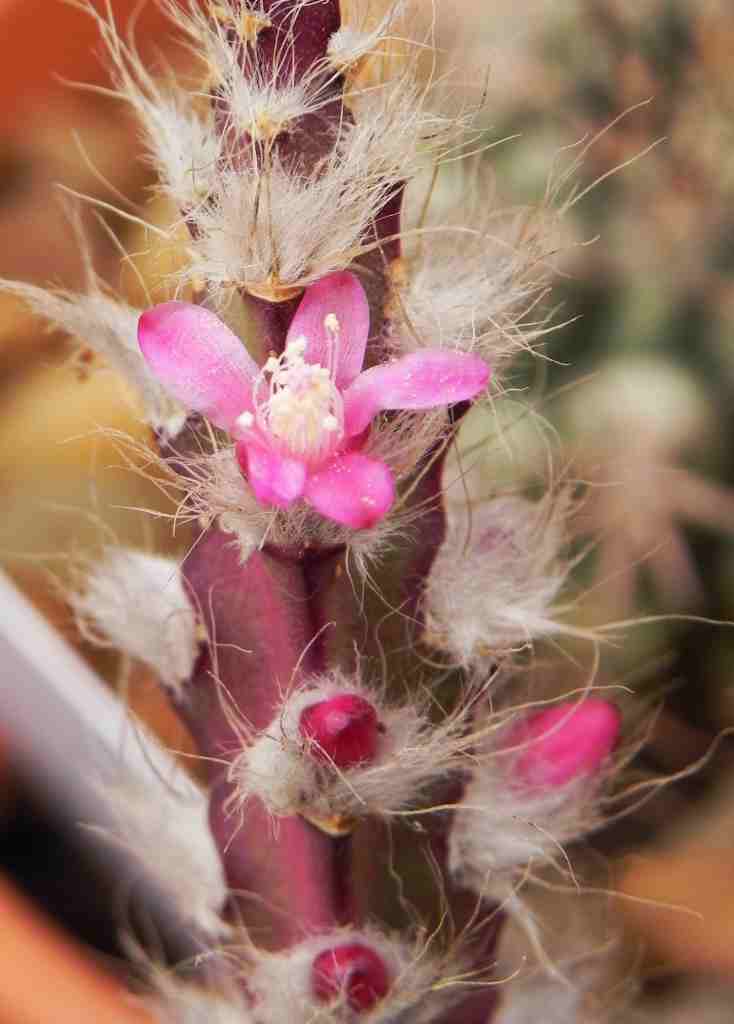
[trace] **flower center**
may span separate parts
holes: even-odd
[[[254,394],[258,425],[273,438],[278,440],[288,454],[315,463],[321,462],[332,453],[343,436],[343,405],[341,395],[334,382],[331,370],[319,364],[305,362],[303,357],[307,346],[306,338],[299,337],[289,343],[280,357],[270,356],[255,383]]]

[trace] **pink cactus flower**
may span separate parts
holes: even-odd
[[[559,787],[579,778],[596,774],[617,743],[620,729],[620,713],[610,702],[596,698],[588,698],[576,706],[572,703],[564,703],[534,714],[512,728],[507,739],[507,748],[520,747],[513,768],[514,780],[520,784],[535,789],[546,789]]]
[[[169,391],[189,408],[201,413],[235,439],[238,462],[259,502],[283,508],[302,498],[326,517],[359,530],[381,521],[394,501],[394,481],[387,465],[362,453],[366,430],[375,416],[383,410],[416,410],[446,405],[475,397],[487,384],[490,371],[482,359],[467,353],[433,349],[414,352],[392,362],[362,370],[369,330],[369,308],[359,279],[347,271],[325,277],[307,289],[290,326],[283,353],[258,367],[241,342],[215,314],[201,306],[172,301],[153,307],[139,319],[139,346],[153,373]]]

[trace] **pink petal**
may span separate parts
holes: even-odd
[[[229,430],[240,413],[252,410],[252,382],[259,369],[242,343],[214,313],[200,306],[182,302],[168,302],[154,307],[140,316],[138,338],[142,353],[154,374],[169,392],[189,408],[203,414],[217,426]]]
[[[302,495],[306,476],[306,468],[304,464],[294,459],[282,455],[263,444],[251,440],[239,442],[236,446],[236,455],[241,469],[260,503],[280,507],[286,507]]]
[[[376,366],[361,373],[344,395],[345,427],[348,437],[362,432],[378,412],[383,410],[420,409],[446,405],[473,398],[486,387],[490,373],[488,366],[479,357],[466,353],[429,349],[412,353],[393,362]]]
[[[516,781],[533,788],[552,788],[562,786],[577,778],[596,774],[617,743],[620,727],[620,714],[613,704],[601,699],[589,698],[579,704],[565,703],[531,715],[512,729],[507,739],[508,747],[521,746],[513,766],[513,774]]]
[[[310,363],[317,363],[333,369],[336,386],[342,390],[352,383],[362,368],[369,331],[369,309],[364,289],[356,276],[348,272],[339,272],[328,275],[307,288],[288,330],[287,343],[303,336],[308,341],[304,359]],[[331,313],[336,319],[339,334],[335,337],[327,328],[324,321]]]
[[[382,519],[394,501],[394,481],[387,466],[378,461],[356,453],[338,455],[322,469],[309,476],[304,491],[304,498],[324,516],[355,529],[367,528],[374,525]]]

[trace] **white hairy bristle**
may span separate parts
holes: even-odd
[[[190,675],[198,653],[197,617],[184,588],[180,566],[174,560],[129,549],[109,547],[98,562],[92,564],[80,590],[69,596],[83,634],[98,645],[113,646],[148,665],[171,690],[178,693]]]
[[[98,12],[95,16],[116,70],[119,93],[135,108],[144,126],[149,152],[161,175],[161,186],[185,213],[192,230],[191,265],[184,273],[187,280],[205,280],[211,291],[241,287],[263,296],[286,296],[330,272],[345,268],[369,243],[370,229],[388,197],[459,136],[464,121],[432,115],[426,105],[427,89],[414,85],[411,62],[399,69],[398,75],[374,88],[354,90],[346,96],[350,114],[334,126],[334,149],[310,172],[272,152],[267,160],[253,154],[258,166],[249,174],[232,165],[236,137],[270,142],[304,115],[315,113],[333,99],[334,71],[318,64],[303,78],[283,81],[282,69],[289,60],[287,37],[268,72],[258,63],[256,38],[238,55],[228,41],[227,30],[243,16],[238,7],[222,4],[225,17],[208,18],[193,5],[183,10],[169,3],[169,16],[186,32],[190,47],[209,71],[209,85],[199,96],[191,98],[181,86],[161,85],[146,71],[132,44],[122,43],[113,24]],[[215,131],[211,101],[214,96],[225,121]],[[378,25],[378,34],[387,29],[400,5]],[[257,20],[258,9],[247,10]],[[338,32],[332,46],[340,46]]]
[[[327,53],[330,62],[335,69],[344,73],[354,72],[369,57],[384,57],[391,41],[390,34],[397,29],[397,24],[409,0],[394,0],[386,5],[375,4],[373,0],[346,0],[341,4],[342,18],[341,28],[329,38]]]
[[[6,291],[26,301],[33,311],[52,325],[68,333],[85,347],[101,355],[109,367],[123,378],[141,404],[145,420],[162,435],[176,435],[185,421],[185,410],[165,392],[148,368],[140,352],[137,340],[137,322],[141,312],[104,294],[96,280],[91,280],[88,294],[78,294],[62,291],[54,292],[26,283],[0,280],[0,291]]]
[[[292,73],[285,81],[276,56],[275,70],[264,71],[257,59],[256,48],[250,54],[238,55],[227,42],[221,41],[216,48],[222,52],[217,56],[218,77],[212,83],[216,89],[216,102],[227,111],[226,124],[239,135],[245,133],[257,141],[273,140],[301,117],[318,112],[325,104],[334,101],[330,80],[317,68],[296,81]]]
[[[506,900],[530,865],[537,872],[546,867],[564,863],[563,844],[578,839],[598,823],[590,808],[598,787],[583,779],[558,788],[532,792],[512,787],[504,773],[495,771],[485,763],[476,768],[454,815],[450,836],[450,869],[460,884],[481,894],[484,898]]]

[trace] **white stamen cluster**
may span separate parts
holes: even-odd
[[[323,461],[343,437],[343,405],[341,395],[334,382],[332,373],[328,367],[306,362],[304,358],[307,342],[306,338],[296,338],[287,345],[281,356],[269,356],[254,386],[257,423],[263,431],[281,443],[284,453],[318,463]],[[240,418],[241,425],[248,426],[247,422]]]

